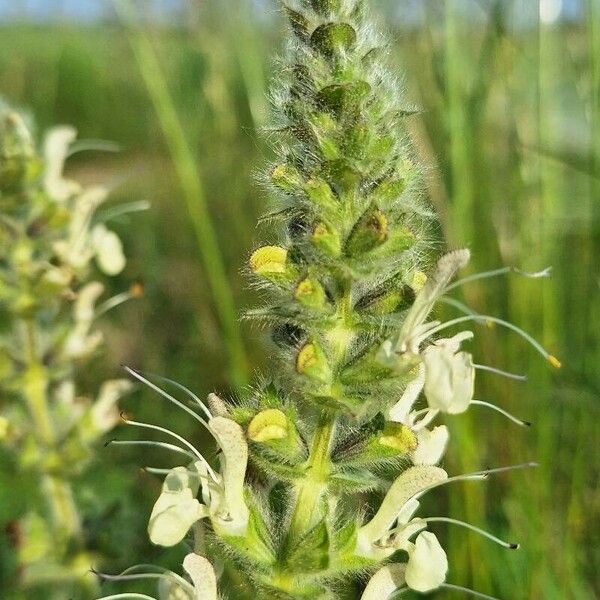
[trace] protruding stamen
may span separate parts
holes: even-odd
[[[158,447],[185,455],[192,459],[195,459],[195,455],[188,451],[174,444],[164,442],[149,440],[110,440],[105,443],[105,447],[111,445],[145,445]]]
[[[534,468],[540,465],[535,462],[529,462],[516,465],[513,465],[491,469],[488,469],[477,472],[454,476],[435,483],[423,489],[409,499],[409,501],[418,500],[425,494],[433,489],[452,482],[465,481],[474,481],[487,479],[489,475],[508,471],[529,468]]]
[[[525,421],[518,418],[513,415],[507,411],[496,405],[483,401],[475,400],[471,400],[470,404],[482,406],[489,408],[501,414],[516,424],[520,426],[527,427],[531,427],[531,422]]]
[[[101,579],[107,581],[129,581],[149,579],[171,579],[184,589],[193,594],[194,590],[193,586],[180,576],[170,571],[165,570],[164,572],[159,573],[141,572],[143,573],[128,574],[125,572],[119,575],[111,575],[99,572],[93,569],[92,572]]]
[[[94,318],[98,318],[118,306],[132,299],[139,298],[143,293],[143,286],[139,281],[133,283],[130,287],[130,289],[125,292],[120,293],[107,300],[98,306],[95,311]]]
[[[529,334],[515,325],[507,321],[492,316],[475,314],[457,318],[443,323],[428,331],[428,337],[445,329],[464,322],[475,321],[486,323],[492,323],[501,325],[515,332],[527,341],[547,360],[553,365],[560,364],[558,360],[544,349],[542,345]]]
[[[480,528],[465,522],[447,517],[430,517],[422,519],[427,522],[444,522],[457,525],[471,530],[487,538],[505,548],[514,550],[519,548],[519,544],[515,544],[507,542]]]
[[[445,288],[445,293],[446,293],[460,286],[473,281],[494,277],[510,273],[515,273],[527,278],[542,278],[551,276],[552,267],[548,267],[538,272],[526,272],[514,267],[509,266],[507,267],[479,273],[459,279]]]
[[[454,591],[458,591],[466,593],[478,598],[485,600],[499,600],[498,598],[487,595],[468,588],[452,584],[444,583],[440,585],[441,588],[445,588]]]
[[[141,468],[143,472],[152,474],[157,475],[167,475],[173,470],[171,469],[146,466]]]
[[[180,383],[176,381],[160,375],[148,373],[141,373],[147,376],[151,376],[170,384],[176,387],[182,391],[195,401],[201,409],[205,414],[209,420],[213,418],[213,415],[203,401],[201,401],[199,397],[186,387]]]
[[[527,381],[527,375],[522,375],[516,374],[499,369],[487,365],[473,364],[474,368],[480,370],[489,372],[505,377],[519,381]]]
[[[212,434],[207,422],[194,411],[184,404],[150,381],[141,374],[141,372],[124,365],[124,369],[131,375],[183,410],[192,416],[197,421],[200,423]]]
[[[155,598],[144,594],[134,593],[123,593],[121,594],[111,595],[100,598],[97,600],[156,600]]]
[[[126,418],[122,412],[121,416],[127,424],[143,428],[161,432],[176,439],[186,446],[206,467],[208,472],[215,483],[218,483],[218,479],[215,473],[201,453],[186,439],[174,432],[165,428],[152,424],[134,421]]]

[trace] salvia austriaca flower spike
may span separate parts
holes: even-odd
[[[104,285],[92,279],[92,261],[107,275],[116,275],[126,266],[120,240],[106,225],[96,211],[108,194],[102,187],[84,188],[61,174],[76,132],[68,126],[50,130],[41,153],[21,115],[0,102],[0,310],[3,326],[0,336],[0,440],[3,468],[10,469],[14,482],[33,480],[28,496],[33,496],[33,488],[40,487],[39,501],[23,500],[20,504],[32,510],[14,516],[18,521],[17,549],[22,586],[30,590],[42,587],[45,598],[53,598],[61,584],[80,585],[83,597],[92,597],[94,583],[87,573],[91,559],[85,547],[82,519],[74,498],[72,481],[88,466],[95,442],[118,422],[117,399],[132,386],[127,379],[105,381],[94,398],[85,396],[76,383],[77,369],[99,348],[103,336],[93,325],[100,313],[142,292],[139,286],[99,305]],[[2,489],[0,495],[19,493],[10,489]]]
[[[268,183],[277,204],[267,218],[283,225],[278,241],[255,249],[249,260],[250,271],[267,298],[265,306],[247,314],[272,326],[277,361],[267,382],[233,405],[211,394],[207,405],[180,385],[161,378],[162,385],[175,387],[198,406],[197,420],[216,440],[220,452],[218,469],[179,434],[160,428],[169,441],[178,440],[175,451],[189,456],[186,464],[168,471],[148,525],[152,541],[170,547],[192,531],[194,551],[183,562],[192,583],[179,584],[172,573],[163,573],[159,597],[216,600],[214,573],[219,573],[219,591],[233,599],[361,598],[382,600],[399,591],[427,592],[445,586],[450,562],[431,528],[438,523],[457,524],[508,548],[517,547],[474,526],[446,517],[417,516],[421,496],[453,482],[484,480],[493,470],[450,477],[439,465],[449,439],[447,427],[431,424],[440,413],[461,414],[473,404],[495,409],[522,425],[526,423],[489,403],[473,399],[476,368],[515,378],[521,377],[476,363],[463,347],[474,335],[466,330],[441,339],[437,334],[463,323],[494,323],[516,331],[556,367],[559,362],[523,331],[503,320],[473,313],[442,323],[431,318],[434,307],[457,283],[450,282],[469,261],[469,250],[450,251],[432,267],[428,259],[433,250],[427,228],[434,216],[423,201],[422,171],[406,135],[406,119],[415,111],[399,94],[397,81],[384,66],[385,43],[375,29],[364,0],[290,0],[281,5],[291,29],[281,83],[273,92],[279,161],[268,170]],[[156,376],[132,373],[185,411],[190,408],[155,383]],[[502,275],[512,269],[500,269],[475,278]],[[190,565],[197,564],[202,575],[192,575]],[[547,275],[547,271],[521,275],[536,277]],[[204,571],[208,559],[216,571]]]

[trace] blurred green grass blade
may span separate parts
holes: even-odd
[[[126,25],[130,42],[143,79],[156,111],[177,173],[188,212],[196,237],[206,275],[223,332],[225,344],[229,355],[229,376],[231,384],[239,387],[247,382],[247,362],[232,292],[205,197],[203,186],[197,167],[197,160],[186,137],[183,125],[178,116],[173,98],[169,90],[167,81],[150,40],[139,24],[135,8],[129,0],[114,0],[114,5],[121,21]]]

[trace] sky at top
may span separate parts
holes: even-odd
[[[88,22],[109,18],[113,15],[111,0],[0,0],[0,20],[21,20],[46,21],[64,20]],[[579,19],[585,14],[585,0],[506,0],[510,5],[513,20],[526,25],[539,16],[542,21],[551,23],[559,19]],[[424,19],[423,0],[382,0],[390,14],[408,23],[417,24]],[[177,19],[190,0],[144,0],[137,5],[144,7],[153,17],[166,20]],[[477,0],[452,0],[465,9],[465,14],[477,19],[487,1],[482,3]],[[247,0],[255,6],[258,14],[266,19],[274,13],[275,0]]]

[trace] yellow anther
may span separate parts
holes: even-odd
[[[250,266],[253,272],[258,275],[277,274],[281,274],[285,273],[286,269],[287,250],[278,246],[265,246],[256,250],[252,255],[250,259]]]
[[[548,361],[553,367],[558,369],[562,367],[562,363],[554,356],[553,355],[549,355],[548,357]]]
[[[255,415],[248,427],[247,434],[249,439],[256,442],[264,442],[286,438],[288,434],[288,422],[285,413],[278,409],[266,409]]]

